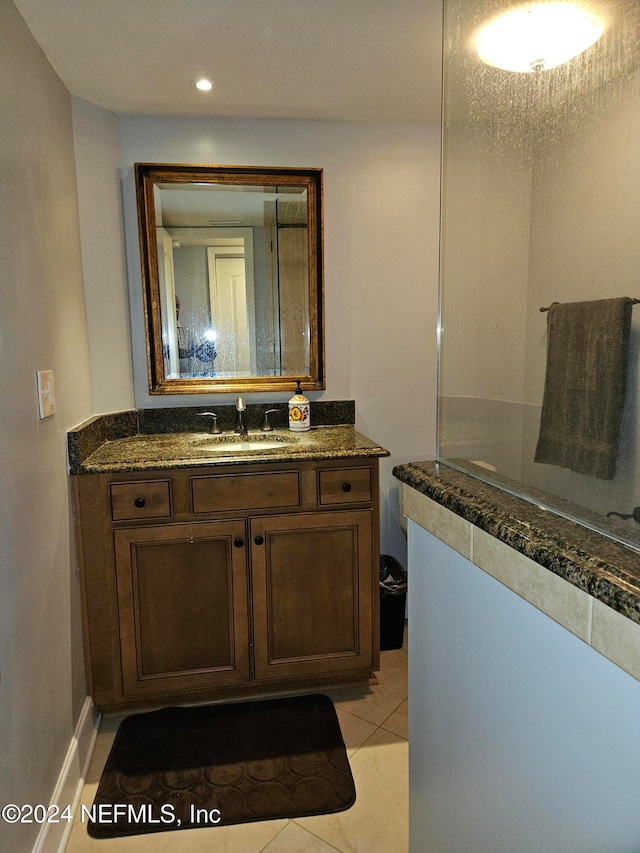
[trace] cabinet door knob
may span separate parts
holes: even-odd
[[[255,536],[254,541],[256,545],[261,545],[264,543],[264,539],[262,535],[259,535]]]
[[[139,497],[134,500],[134,505],[138,508],[142,508],[144,507],[146,502],[144,498]]]
[[[342,488],[343,492],[347,493],[351,491],[352,487],[351,483],[349,482],[345,482],[342,484]]]
[[[244,542],[243,538],[239,537],[235,539],[234,540],[234,546],[238,548],[239,548],[243,547],[244,543]]]

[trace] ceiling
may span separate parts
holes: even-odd
[[[405,122],[440,121],[441,0],[13,0],[30,29],[70,93],[117,113],[243,117],[249,118]],[[199,93],[192,83],[203,76],[215,83],[210,93]]]

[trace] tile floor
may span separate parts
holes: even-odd
[[[381,653],[381,671],[378,675],[379,684],[370,688],[351,688],[327,692],[335,703],[356,786],[357,798],[353,807],[342,813],[289,820],[284,819],[231,826],[155,833],[114,840],[94,840],[86,834],[86,825],[77,821],[73,827],[65,853],[210,853],[369,853],[406,853],[408,846],[407,644],[404,648]],[[103,720],[81,802],[90,806],[121,717],[111,716]]]

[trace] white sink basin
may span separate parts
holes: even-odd
[[[246,438],[239,436],[235,437],[231,436],[221,436],[202,440],[196,443],[196,449],[200,451],[227,453],[250,452],[260,452],[282,448],[292,443],[285,438],[270,436],[253,436]]]

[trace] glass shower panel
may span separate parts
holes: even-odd
[[[504,71],[481,62],[475,49],[474,36],[486,22],[515,4],[472,0],[445,0],[442,241],[438,459],[639,548],[640,524],[608,513],[631,514],[640,503],[640,446],[639,411],[640,305],[633,309],[624,400],[614,478],[608,479],[554,464],[535,462],[547,368],[547,310],[554,303],[578,303],[625,297],[640,299],[640,84],[640,4],[635,1],[581,3],[604,20],[604,34],[591,48],[559,67],[527,73]],[[619,329],[604,329],[619,346]]]

